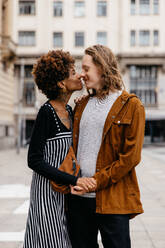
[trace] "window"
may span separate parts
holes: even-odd
[[[54,4],[53,7],[54,15],[55,17],[59,17],[63,15],[63,5],[62,1],[56,1],[52,4]]]
[[[159,31],[158,30],[154,30],[153,33],[153,42],[154,46],[158,46],[159,44]]]
[[[136,44],[136,31],[135,30],[131,30],[130,35],[130,44],[131,46],[135,46]]]
[[[84,45],[84,32],[76,32],[75,35],[75,46],[78,47],[83,47]]]
[[[29,65],[26,65],[25,68],[25,77],[26,79],[33,78],[32,73],[32,71],[33,67]]]
[[[35,44],[35,32],[33,31],[19,31],[19,40],[18,42],[20,46],[34,46]]]
[[[131,15],[135,15],[136,13],[136,1],[134,0],[130,0],[131,2],[130,8],[131,6],[130,11]]]
[[[159,12],[159,0],[153,0],[153,12],[154,14],[158,14]]]
[[[5,136],[8,137],[9,135],[9,126],[5,126]]]
[[[62,47],[63,45],[63,33],[61,32],[54,32],[53,37],[53,46],[56,47]]]
[[[150,0],[140,0],[140,14],[145,15],[151,14],[150,13]]]
[[[85,15],[85,3],[82,1],[75,1],[74,5],[75,4],[74,12],[75,11],[74,13],[75,17],[81,17]]]
[[[24,85],[24,101],[26,105],[34,106],[35,104],[36,97],[35,94],[35,87],[33,82],[26,82]]]
[[[97,32],[97,44],[106,45],[107,45],[107,32]]]
[[[142,30],[141,32],[140,30],[139,37],[139,42],[140,46],[149,46],[150,40],[150,31],[146,30]]]
[[[35,13],[35,1],[19,1],[19,14],[24,15],[34,15]]]
[[[97,1],[97,16],[106,16],[107,14],[107,2],[105,1]]]
[[[145,105],[153,106],[157,104],[157,93],[156,89],[157,85],[157,67],[155,66],[139,66],[133,65],[131,66],[130,67],[130,91],[131,93],[135,93],[142,101]]]

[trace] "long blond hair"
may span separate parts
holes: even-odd
[[[111,91],[113,92],[117,90],[121,90],[125,87],[121,77],[121,75],[118,68],[117,61],[115,56],[109,48],[105,46],[101,45],[98,44],[87,48],[86,50],[85,48],[85,54],[90,55],[92,58],[93,62],[98,68],[101,74],[102,81],[102,85],[101,89],[97,92],[97,96],[102,98],[109,94],[110,90]],[[94,89],[92,95],[96,95],[96,93]]]

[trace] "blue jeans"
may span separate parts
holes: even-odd
[[[76,196],[70,195],[68,198],[68,212],[67,210],[68,226],[69,232],[72,245],[72,248],[99,248],[97,240],[98,231],[100,231],[102,242],[104,248],[130,248],[131,246],[129,230],[129,215],[125,214],[121,215],[122,214],[99,214],[95,213],[96,207],[96,203],[95,198],[87,198]]]

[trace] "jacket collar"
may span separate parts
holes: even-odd
[[[102,141],[105,137],[112,124],[113,121],[117,119],[116,118],[120,111],[130,98],[137,96],[134,94],[130,94],[124,90],[123,90],[122,94],[118,97],[112,106],[108,114],[104,125],[102,139]],[[82,100],[79,105],[81,105],[77,112],[75,116],[75,118],[78,118],[78,122],[80,122],[82,114],[84,110],[86,105],[87,105],[89,98],[89,96],[88,96]]]

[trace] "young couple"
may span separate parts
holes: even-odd
[[[95,45],[86,49],[82,62],[82,71],[80,75],[74,70],[74,60],[70,54],[61,50],[51,51],[39,59],[33,70],[36,85],[49,100],[39,109],[28,152],[28,165],[33,171],[30,199],[30,204],[24,242],[24,248],[98,248],[97,236],[99,229],[104,248],[130,248],[129,219],[143,212],[140,200],[140,194],[135,171],[135,166],[140,162],[144,133],[145,120],[144,107],[138,98],[133,94],[126,93],[115,57],[110,49],[101,45]],[[58,170],[58,168],[64,159],[72,142],[81,170],[82,177],[78,178]],[[82,90],[81,76],[84,80],[89,94],[76,104],[74,115],[71,108],[67,103],[74,90]],[[52,190],[50,180],[67,185],[71,185],[71,193],[67,198],[67,213],[64,208],[65,200],[63,194]]]

